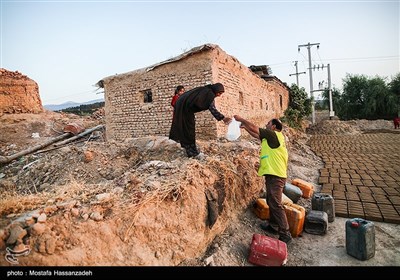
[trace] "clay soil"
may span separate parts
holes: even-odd
[[[253,204],[255,199],[264,195],[264,185],[262,179],[255,174],[258,166],[258,142],[243,135],[237,142],[199,140],[198,144],[207,157],[203,160],[188,159],[178,144],[163,137],[148,137],[137,139],[128,139],[122,143],[106,141],[104,130],[94,132],[84,138],[58,147],[50,146],[0,166],[0,266],[172,266],[176,267],[221,266],[254,266],[247,261],[252,235],[258,233],[269,235],[261,230],[259,226],[262,221],[253,213]],[[304,233],[288,246],[287,266],[299,267],[342,266],[400,266],[400,225],[375,222],[376,251],[374,257],[363,262],[347,254],[345,244],[345,218],[336,217],[329,225],[326,235],[315,235]],[[7,156],[34,146],[60,135],[64,126],[69,123],[79,123],[87,128],[103,123],[103,119],[46,112],[39,114],[6,114],[0,117],[0,156]],[[320,187],[318,183],[319,169],[323,167],[323,162],[310,149],[307,143],[311,136],[303,131],[285,128],[289,151],[289,179],[298,178],[311,182],[318,193]],[[347,122],[318,118],[315,126],[310,128],[310,133],[343,134],[354,134],[383,129],[395,133],[390,122],[381,120],[375,121],[364,120]],[[17,263],[13,264],[7,258],[7,248],[20,252],[29,247],[29,254],[16,256]],[[218,207],[216,220],[210,221],[210,211],[211,201]],[[310,199],[300,198],[298,203],[309,211],[311,203]]]

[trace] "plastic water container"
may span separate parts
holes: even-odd
[[[293,204],[293,201],[283,193],[282,194],[282,205],[289,205],[289,206]]]
[[[320,193],[315,193],[312,197],[311,203],[312,207],[312,210],[317,210],[326,212],[328,216],[328,222],[333,222],[335,218],[335,211],[334,200],[332,196],[328,194]]]
[[[305,208],[301,206],[296,204],[289,205],[291,206],[286,205],[284,206],[289,226],[289,230],[293,238],[301,235],[303,231],[304,224],[305,218],[305,212],[306,214]]]
[[[253,234],[248,261],[253,264],[257,265],[266,266],[281,266],[287,263],[287,244],[275,238],[273,238],[259,234]]]
[[[361,218],[354,218],[346,221],[346,250],[348,254],[360,260],[367,260],[375,256],[375,230],[374,223],[370,221],[365,220]]]
[[[267,204],[266,199],[264,198],[258,198],[254,204],[254,211],[257,216],[261,219],[264,220],[266,220],[270,218],[269,207]]]
[[[326,212],[322,211],[314,210],[310,210],[307,214],[305,219],[304,230],[306,232],[311,234],[322,235],[326,234],[328,227],[328,216]]]
[[[310,183],[301,179],[297,178],[294,178],[291,183],[296,186],[300,188],[301,189],[303,194],[302,197],[305,198],[309,198],[313,195],[314,189],[313,185]]]
[[[285,183],[284,190],[283,188],[283,193],[293,201],[293,203],[297,203],[297,202],[303,194],[301,189],[298,187],[294,185],[289,183]]]

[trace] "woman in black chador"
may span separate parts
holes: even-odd
[[[215,84],[203,86],[192,89],[180,96],[175,105],[175,113],[171,129],[175,131],[176,139],[171,140],[179,141],[181,145],[186,151],[188,157],[197,157],[201,159],[205,156],[199,152],[196,146],[195,135],[195,113],[207,110],[209,110],[218,121],[224,121],[225,125],[231,123],[231,118],[226,117],[216,109],[214,99],[217,97],[221,96],[224,91],[224,86],[220,83]]]

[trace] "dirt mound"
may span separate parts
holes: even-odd
[[[371,130],[390,129],[394,128],[393,127],[393,123],[392,121],[384,120],[368,120],[362,119],[364,120],[355,120],[347,121],[348,124],[359,127],[361,131]]]
[[[324,120],[319,123],[312,125],[307,129],[307,133],[312,134],[319,134],[334,135],[338,134],[345,135],[351,135],[358,134],[360,133],[360,129],[352,124],[350,124],[343,122],[339,120]]]
[[[0,191],[2,195],[0,211],[2,231],[0,249],[11,248],[15,251],[31,248],[30,257],[20,259],[20,265],[176,265],[187,258],[198,256],[216,236],[224,231],[232,217],[236,216],[260,193],[263,186],[261,179],[254,175],[258,157],[258,146],[247,142],[230,143],[225,140],[199,143],[207,158],[202,161],[188,159],[178,144],[165,137],[149,137],[128,139],[123,143],[105,142],[100,138],[24,157],[1,168]],[[120,255],[110,255],[111,248],[120,248]],[[209,209],[214,205],[218,211],[211,218]],[[7,266],[7,261],[3,259],[0,263]],[[211,198],[206,196],[207,192],[211,194]],[[18,147],[25,146],[19,143]]]
[[[357,134],[375,132],[389,130],[389,131],[393,130],[393,124],[391,121],[383,120],[355,120],[345,121],[325,119],[313,125],[310,125],[307,129],[307,134],[315,134],[338,135],[355,135]]]
[[[0,266],[10,266],[17,264],[24,266],[108,266],[188,265],[193,266],[213,265],[218,266],[248,266],[247,257],[252,233],[263,233],[259,227],[260,221],[251,210],[254,199],[264,195],[264,179],[257,176],[259,160],[259,142],[245,135],[238,141],[230,142],[224,139],[213,141],[197,141],[206,158],[200,161],[187,158],[183,149],[176,143],[164,137],[148,137],[129,139],[123,142],[105,142],[103,130],[97,133],[54,149],[46,148],[38,152],[24,156],[0,167],[0,244]],[[57,136],[66,123],[77,122],[89,128],[101,123],[101,118],[82,118],[71,115],[47,112],[40,115],[5,115],[0,118],[0,155],[7,156]],[[342,243],[344,219],[337,218],[335,224],[330,224],[331,232],[324,237],[305,235],[296,239],[289,251],[288,265],[359,265],[359,261],[346,258],[345,250],[334,244]],[[307,144],[311,136],[295,130],[285,127],[289,157],[289,179],[298,178],[312,182],[317,192],[319,171],[323,166],[322,160],[312,152]],[[367,265],[394,265],[398,260],[385,250],[397,243],[398,230],[382,223],[376,229],[386,234],[380,236],[380,249],[389,258],[369,261]],[[299,204],[310,210],[310,199],[300,198]],[[323,260],[334,251],[336,259]]]

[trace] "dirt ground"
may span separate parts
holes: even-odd
[[[247,261],[251,240],[254,233],[266,234],[259,227],[261,221],[253,212],[253,200],[262,196],[264,185],[262,179],[256,176],[259,144],[245,135],[238,141],[232,142],[222,139],[218,141],[198,141],[200,148],[207,156],[205,160],[199,161],[187,158],[178,144],[163,137],[147,137],[139,139],[128,139],[124,143],[105,142],[103,130],[99,130],[82,139],[57,147],[49,146],[0,166],[0,266],[198,266],[254,266]],[[336,217],[329,225],[326,235],[315,235],[304,233],[288,245],[288,256],[286,266],[333,266],[400,266],[400,225],[375,222],[375,257],[365,261],[358,260],[346,254],[345,239],[345,218]],[[64,126],[69,123],[78,123],[88,128],[104,123],[102,118],[78,117],[72,115],[48,112],[34,115],[28,114],[4,115],[0,117],[0,156],[8,156],[39,144],[61,134]],[[289,179],[298,178],[311,182],[318,193],[318,170],[323,167],[323,162],[312,152],[307,144],[310,134],[287,128],[285,132],[288,138],[289,160]],[[317,124],[309,132],[356,134],[366,130],[392,129],[390,122],[381,120],[375,121],[362,120],[346,122],[325,120],[317,117]],[[209,212],[206,207],[208,198],[204,194],[207,190],[213,192],[219,215],[215,223],[211,225]],[[300,198],[298,204],[309,210],[311,205],[310,199]]]
[[[347,254],[346,249],[346,222],[348,218],[335,217],[334,222],[328,224],[328,229],[326,235],[313,235],[305,232],[288,245],[288,258],[286,266],[316,267],[327,266],[331,267],[386,266],[400,266],[400,225],[378,222],[374,222],[375,230],[375,256],[369,260],[361,261]],[[247,260],[249,253],[249,241],[254,233],[258,233],[273,237],[275,236],[260,229],[261,220],[256,217],[251,206],[236,221],[231,223],[228,229],[221,235],[216,238],[205,255],[198,259],[187,262],[188,265],[242,266],[253,266]],[[301,178],[314,184],[317,193],[320,189],[318,184],[319,168],[323,168],[323,162],[312,153],[306,143],[309,136],[301,134],[291,143],[290,149],[289,178]],[[317,116],[317,124],[309,129],[310,133],[355,135],[366,132],[382,131],[396,133],[392,128],[392,123],[384,120],[371,121],[363,120],[345,122],[338,120],[328,120],[322,116]],[[310,199],[301,198],[297,204],[304,206],[306,210],[310,209]]]

